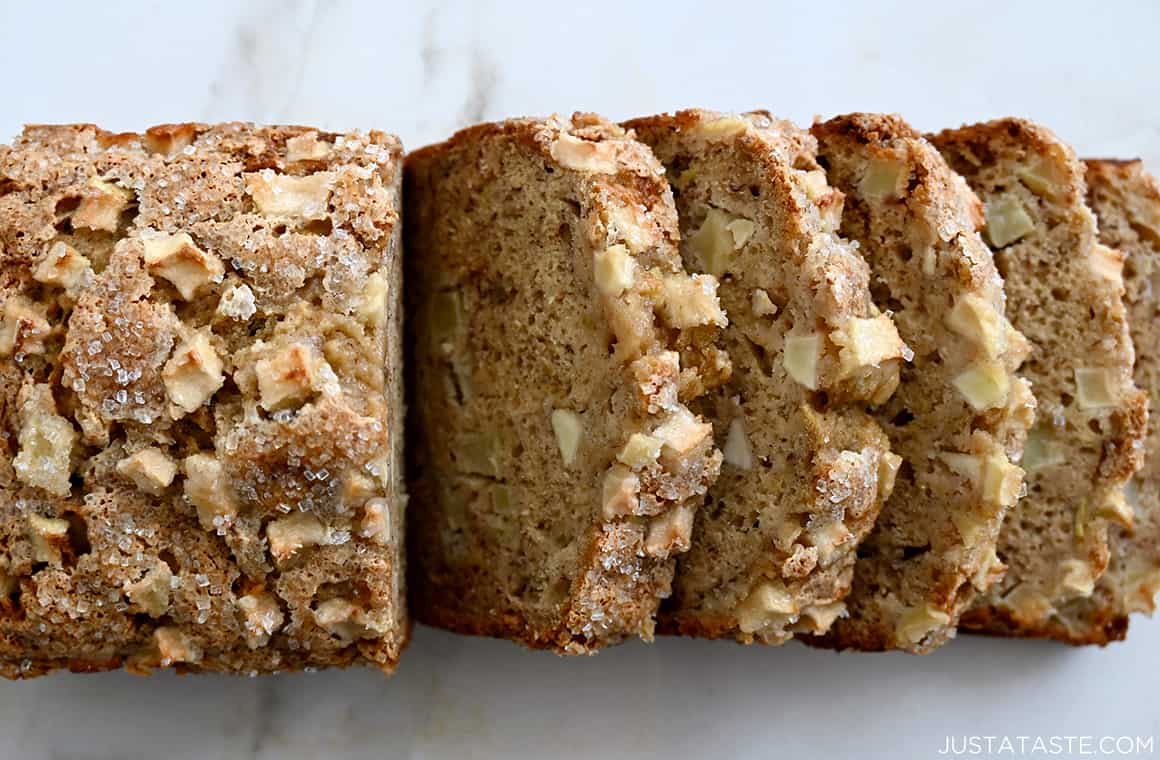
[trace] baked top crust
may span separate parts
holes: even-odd
[[[300,127],[182,124],[155,127],[142,134],[114,134],[90,125],[33,126],[0,152],[0,574],[0,672],[25,677],[57,668],[100,670],[116,667],[255,672],[367,662],[390,671],[409,633],[403,598],[401,451],[402,410],[398,235],[402,153],[397,139],[382,133],[337,135]]]

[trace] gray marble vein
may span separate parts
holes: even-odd
[[[430,83],[436,75],[442,60],[442,56],[437,39],[438,29],[437,24],[439,12],[437,8],[430,8],[424,14],[422,24],[422,38],[419,54],[422,65],[422,80],[424,84]]]
[[[461,120],[467,124],[480,122],[492,118],[491,113],[492,100],[499,82],[498,69],[486,49],[478,44],[471,47],[470,68],[470,89],[461,111]]]
[[[247,13],[238,19],[232,34],[233,41],[210,86],[210,99],[205,108],[206,118],[212,120],[231,118],[269,122],[287,121],[294,110],[307,68],[311,62],[319,15],[328,4],[323,0],[261,0],[245,6]]]

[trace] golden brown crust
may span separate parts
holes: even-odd
[[[1074,646],[1103,645],[1126,639],[1129,621],[1127,615],[1116,613],[1108,607],[1101,608],[1078,629],[1057,619],[1052,619],[1031,628],[1016,615],[1001,607],[980,607],[970,611],[969,632],[973,634],[1000,637],[1032,639],[1049,639]]]
[[[382,133],[339,135],[299,127],[182,124],[157,126],[142,134],[106,132],[90,125],[33,126],[0,153],[0,247],[3,257],[0,356],[0,584],[0,668],[7,677],[26,677],[61,666],[84,672],[114,667],[259,672],[367,662],[390,672],[408,636],[402,558],[402,421],[399,214],[402,151],[396,139]]]

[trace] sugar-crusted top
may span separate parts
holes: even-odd
[[[339,135],[298,127],[181,124],[155,127],[142,134],[113,134],[89,125],[31,126],[10,146],[0,147],[0,233],[5,271],[0,308],[0,389],[4,412],[0,486],[11,500],[0,506],[0,580],[15,591],[0,616],[9,674],[26,674],[57,666],[94,668],[182,663],[187,667],[266,670],[367,657],[389,668],[401,643],[396,526],[402,498],[393,436],[401,422],[387,364],[397,317],[394,299],[401,147],[385,133]],[[37,625],[51,625],[61,636],[37,637]]]

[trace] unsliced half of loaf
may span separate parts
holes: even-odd
[[[734,365],[732,380],[703,402],[725,456],[722,473],[696,523],[692,549],[680,559],[673,597],[662,610],[662,629],[683,634],[780,644],[796,633],[823,634],[843,611],[857,549],[870,529],[893,482],[898,462],[879,426],[858,407],[861,400],[883,401],[895,388],[904,347],[891,321],[871,302],[867,268],[852,246],[836,234],[842,196],[829,187],[814,158],[815,144],[808,132],[759,112],[734,117],[700,110],[636,120],[628,124],[656,153],[671,177],[680,218],[682,256],[688,268],[720,277],[721,299],[731,321],[723,339]]]
[[[403,426],[400,197],[403,152],[397,139],[379,132],[344,134],[236,123],[162,125],[140,134],[107,132],[91,125],[31,126],[10,146],[0,146],[0,676],[25,677],[61,668],[87,672],[115,668],[250,673],[361,664],[392,670],[409,635],[404,586]]]
[[[712,276],[685,274],[677,246],[676,212],[662,168],[647,147],[594,115],[519,120],[477,126],[409,156],[406,170],[407,270],[411,347],[409,437],[414,514],[409,535],[413,610],[422,622],[466,633],[500,636],[567,653],[586,652],[629,636],[651,638],[658,601],[669,593],[675,555],[688,547],[694,511],[719,470],[721,455],[713,446],[711,426],[691,413],[684,403],[729,376],[729,362],[713,342],[725,321]]]
[[[1024,370],[1038,401],[1038,421],[1029,435],[1022,464],[1027,473],[1027,491],[1002,530],[999,555],[1009,569],[1003,579],[962,618],[965,627],[989,633],[1074,640],[1078,635],[1062,611],[1066,605],[1090,596],[1108,563],[1108,521],[1130,525],[1132,512],[1125,504],[1124,486],[1140,464],[1147,409],[1146,397],[1132,381],[1134,355],[1123,299],[1122,254],[1097,242],[1095,218],[1085,202],[1084,168],[1069,147],[1045,128],[1015,118],[943,131],[932,139],[954,169],[964,176],[985,205],[985,234],[1006,285],[1009,319],[1034,345]]]
[[[871,269],[871,288],[878,306],[890,313],[915,357],[903,367],[900,385],[893,397],[874,411],[903,461],[893,494],[859,555],[847,618],[837,622],[824,644],[841,648],[930,650],[954,636],[958,619],[978,591],[987,590],[1003,570],[994,553],[1004,516],[1019,496],[1023,473],[1017,465],[1035,411],[1029,384],[1014,373],[1027,354],[1027,342],[1005,319],[1003,284],[978,230],[983,219],[978,199],[925,139],[896,115],[852,114],[816,124],[812,129],[830,182],[847,196],[840,232],[856,243]]]
[[[1085,160],[1088,203],[1098,218],[1100,242],[1125,254],[1123,277],[1131,331],[1136,354],[1134,379],[1154,403],[1160,390],[1160,312],[1153,289],[1160,270],[1160,186],[1139,161]],[[1112,525],[1109,537],[1109,564],[1091,596],[1060,606],[1060,616],[1065,620],[1058,633],[1074,643],[1105,643],[1125,637],[1131,613],[1153,613],[1160,588],[1160,455],[1160,423],[1155,415],[1149,415],[1144,464],[1124,490],[1132,525]]]

